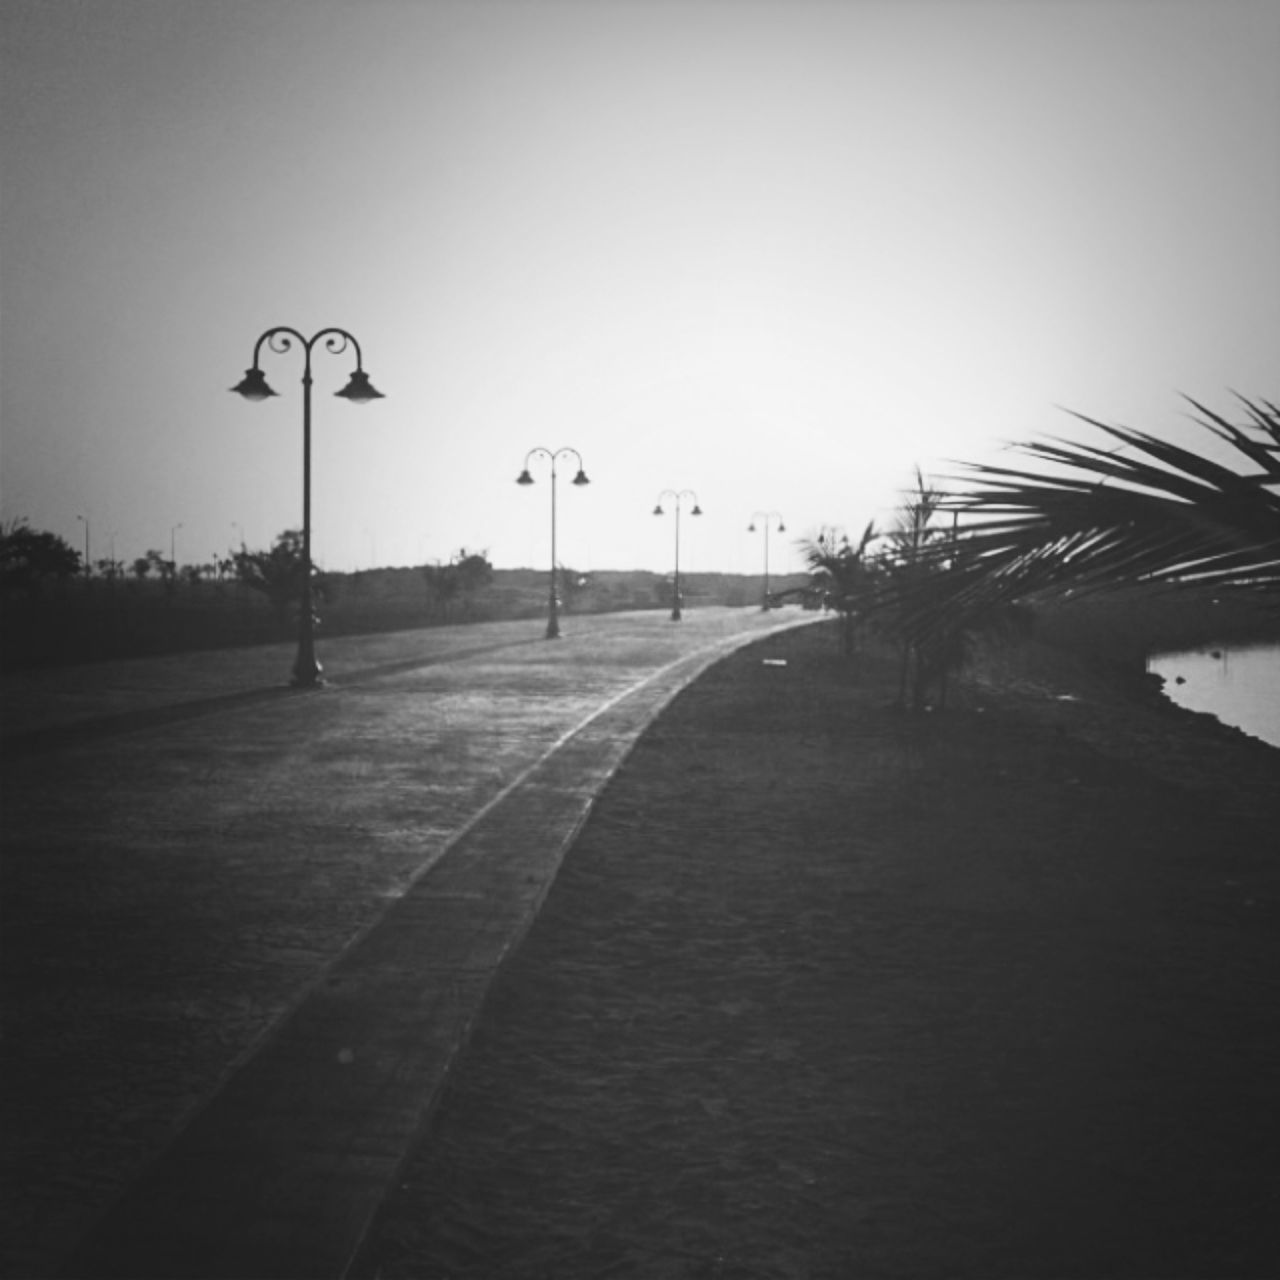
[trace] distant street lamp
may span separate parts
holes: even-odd
[[[86,577],[91,577],[90,540],[90,524],[88,519],[81,514],[77,514],[76,519],[84,523],[84,543],[85,547],[84,556],[84,572]]]
[[[556,515],[557,511],[556,484],[557,475],[556,462],[561,455],[573,455],[578,461],[578,470],[572,482],[575,486],[585,486],[590,482],[583,468],[583,461],[579,451],[570,447],[563,447],[553,451],[539,446],[530,450],[526,456],[524,467],[515,483],[522,485],[532,485],[534,481],[529,469],[529,462],[536,456],[548,458],[550,465],[551,499],[551,558],[548,619],[545,639],[560,638],[558,614],[559,608],[556,579]]]
[[[176,549],[176,531],[184,527],[182,522],[171,527],[171,552],[170,561],[172,568],[172,572],[176,575],[177,570]]]
[[[786,532],[782,516],[776,511],[761,512],[757,510],[752,517],[747,531],[754,533],[756,529],[756,519],[762,520],[763,528],[764,562],[764,580],[761,610],[766,612],[770,607],[769,574],[769,542],[770,522],[776,520],[777,533]]]
[[[334,394],[357,404],[365,404],[384,396],[372,386],[362,367],[361,349],[356,339],[344,329],[330,327],[320,330],[308,339],[291,327],[277,326],[264,332],[255,343],[253,365],[233,391],[252,401],[262,401],[278,394],[268,384],[259,366],[260,354],[265,342],[274,353],[288,353],[296,340],[304,352],[303,389],[303,510],[302,595],[299,619],[299,640],[292,681],[294,687],[313,688],[321,685],[321,668],[315,656],[312,593],[311,524],[311,351],[322,338],[329,354],[340,355],[350,347],[354,348],[356,367],[345,386]]]
[[[665,514],[662,504],[663,497],[673,499],[675,522],[675,542],[673,600],[671,616],[671,621],[680,621],[682,617],[681,602],[679,556],[679,541],[681,506],[683,498],[692,499],[693,505],[690,512],[691,516],[701,516],[702,512],[695,492],[691,490],[674,491],[665,490],[660,493],[653,512],[654,516],[661,516]]]

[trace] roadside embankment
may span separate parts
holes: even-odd
[[[523,945],[506,963],[430,1127],[370,1238],[358,1274],[384,1277],[912,1277],[1264,1277],[1280,1271],[1280,1194],[1271,1154],[1280,1142],[1273,1082],[1280,1051],[1280,873],[1273,842],[1280,811],[1280,752],[1151,698],[1129,699],[1111,677],[1049,648],[984,654],[943,711],[906,716],[892,706],[896,669],[885,659],[842,660],[828,627],[770,637],[720,664],[681,695],[646,733],[596,805]]]

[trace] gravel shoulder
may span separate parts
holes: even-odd
[[[1264,1277],[1280,1273],[1280,1109],[1273,1086],[1280,1060],[1280,870],[1273,837],[1280,817],[1280,752],[1154,700],[1143,703],[1061,656],[985,657],[945,711],[907,717],[892,708],[892,665],[839,659],[829,628],[778,634],[730,657],[684,692],[645,734],[597,803],[523,944],[500,971],[471,1041],[356,1270],[365,1277],[913,1277]]]

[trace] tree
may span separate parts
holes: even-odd
[[[32,596],[38,595],[42,584],[49,579],[64,581],[77,575],[81,569],[81,555],[60,537],[50,532],[31,529],[25,519],[0,524],[0,586],[6,591],[21,590]]]
[[[945,533],[932,523],[941,506],[944,494],[928,485],[917,466],[915,488],[906,495],[895,526],[888,536],[891,550],[885,561],[889,591],[883,608],[888,612],[888,626],[901,646],[902,660],[899,691],[899,703],[909,702],[914,710],[924,705],[928,684],[938,683],[940,700],[945,701],[947,672],[959,664],[963,656],[960,620],[955,614],[927,634],[916,634],[896,602],[913,599],[922,593],[935,594],[941,569],[950,567],[928,553],[940,546]]]
[[[846,535],[838,535],[835,529],[823,528],[816,537],[802,544],[815,588],[823,590],[825,602],[840,614],[843,654],[850,658],[857,648],[857,626],[859,617],[872,603],[874,569],[868,552],[877,536],[873,522],[869,522],[855,548]]]
[[[485,551],[469,553],[465,547],[456,552],[449,563],[424,566],[422,571],[427,590],[428,608],[442,621],[448,621],[456,603],[461,602],[464,613],[469,615],[473,610],[475,597],[492,583],[494,571]]]
[[[283,625],[291,623],[301,603],[305,571],[303,548],[303,534],[301,530],[285,530],[278,535],[269,551],[250,551],[243,549],[233,555],[234,568],[237,579],[251,589],[264,594]],[[326,582],[312,564],[312,599],[323,600],[326,596]]]
[[[444,565],[438,563],[423,566],[422,572],[426,588],[428,610],[442,621],[447,621],[451,613],[453,604],[459,593],[461,584],[456,571],[456,566],[452,563]]]
[[[562,564],[557,568],[557,590],[565,612],[571,612],[591,585],[590,576]]]
[[[469,605],[477,594],[491,584],[493,579],[493,567],[487,557],[487,551],[472,553],[461,547],[455,558],[455,568],[460,584],[460,593],[465,603]]]
[[[149,549],[145,555],[134,560],[131,567],[134,574],[140,581],[147,579],[154,570],[164,583],[172,589],[174,574],[173,562],[168,559],[158,549]]]
[[[828,577],[833,602],[844,618],[846,655],[854,651],[857,624],[864,623],[898,646],[900,657],[899,704],[912,710],[924,709],[933,691],[938,707],[945,707],[950,677],[964,662],[977,635],[1008,635],[1025,629],[1025,614],[1007,602],[957,599],[957,584],[963,577],[969,553],[954,520],[938,520],[946,511],[946,495],[927,481],[917,467],[914,487],[905,494],[895,522],[889,532],[877,536],[869,524],[856,548],[844,538],[838,546],[832,533],[809,544],[810,567]]]

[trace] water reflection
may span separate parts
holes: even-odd
[[[1165,677],[1165,693],[1183,708],[1209,713],[1267,742],[1280,746],[1280,643],[1241,646],[1220,646],[1191,651],[1153,655],[1148,660],[1148,669]]]

